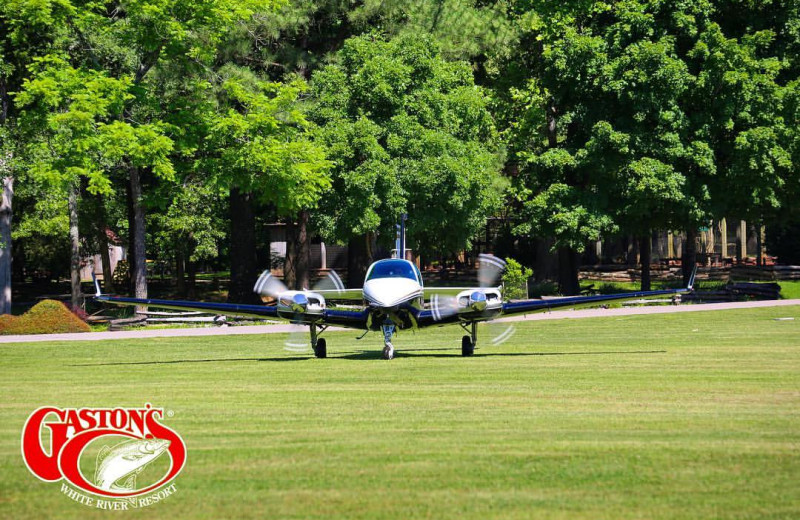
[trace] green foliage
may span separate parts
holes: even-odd
[[[21,316],[4,315],[0,317],[0,334],[4,335],[27,334],[46,334],[57,333],[90,332],[90,327],[70,310],[61,302],[53,300],[42,300]]]
[[[113,274],[113,285],[117,291],[125,291],[130,285],[130,263],[126,260],[119,260]]]
[[[324,237],[341,242],[365,233],[379,231],[381,241],[388,245],[394,238],[393,226],[401,212],[411,213],[408,231],[409,245],[423,254],[449,252],[469,247],[471,237],[482,228],[487,216],[498,207],[504,183],[498,175],[502,154],[485,92],[474,85],[468,63],[444,61],[439,47],[431,38],[401,36],[389,41],[373,36],[349,39],[337,55],[338,61],[314,74],[310,118],[320,125],[319,137],[334,164],[332,189],[323,198],[323,210],[315,221]]]
[[[220,72],[224,79],[220,86],[221,109],[208,115],[208,135],[204,145],[201,163],[210,170],[222,186],[236,186],[247,192],[253,191],[265,203],[274,204],[281,215],[293,215],[303,209],[313,208],[325,190],[331,186],[328,171],[331,165],[325,157],[323,148],[311,140],[314,130],[298,107],[299,96],[307,89],[303,81],[294,81],[284,84],[263,81],[247,69],[227,65]]]
[[[792,165],[794,126],[786,124],[786,114],[798,121],[792,104],[794,87],[780,76],[797,59],[786,50],[795,46],[797,32],[781,31],[782,24],[790,25],[797,6],[771,7],[770,23],[753,11],[754,25],[732,22],[753,8],[711,2],[678,4],[640,0],[615,4],[570,2],[553,5],[539,2],[520,4],[510,14],[516,25],[523,52],[499,59],[495,79],[498,113],[504,120],[512,158],[519,166],[520,174],[515,180],[522,219],[516,233],[555,238],[555,247],[566,245],[582,250],[584,241],[617,232],[640,234],[655,228],[694,228],[712,218],[733,214],[758,220],[776,215],[796,191],[783,188],[788,182],[796,187],[798,175]]]
[[[172,178],[173,170],[169,157],[173,142],[164,135],[163,125],[154,124],[135,125],[117,120],[122,114],[126,102],[134,97],[128,92],[131,87],[131,78],[113,79],[104,73],[70,66],[64,58],[56,55],[49,55],[34,61],[30,68],[31,78],[24,81],[21,90],[14,99],[21,110],[20,125],[30,140],[27,148],[32,177],[44,180],[56,186],[64,186],[77,182],[80,177],[88,178],[88,192],[105,195],[111,191],[110,169],[124,163],[134,166],[151,168],[155,174],[164,178]]]
[[[503,299],[507,300],[523,299],[528,297],[527,284],[528,280],[533,274],[533,270],[523,266],[518,262],[512,258],[506,258],[506,265],[505,270],[502,276],[503,290]]]
[[[169,206],[165,212],[152,218],[156,247],[166,256],[165,260],[171,260],[174,253],[180,251],[187,260],[194,262],[216,258],[219,254],[219,242],[224,239],[227,226],[221,216],[225,210],[221,207],[225,200],[224,192],[217,188],[196,181],[186,183],[176,188]]]
[[[374,233],[385,246],[394,238],[393,225],[401,212],[410,213],[409,246],[429,256],[468,248],[490,214],[510,215],[514,232],[582,250],[586,241],[618,233],[642,235],[655,228],[692,229],[722,215],[768,223],[797,221],[800,190],[800,7],[797,2],[666,2],[653,0],[541,2],[413,1],[145,0],[100,3],[83,0],[9,0],[0,4],[1,174],[18,177],[14,237],[21,242],[27,263],[50,269],[61,259],[67,224],[63,189],[83,187],[118,234],[126,239],[125,185],[134,166],[142,176],[149,231],[165,258],[180,250],[195,260],[216,255],[227,225],[216,201],[234,187],[254,193],[271,214],[289,216],[314,207],[313,222],[325,239],[339,242]],[[93,211],[82,201],[82,231],[94,231]],[[508,183],[514,188],[504,207],[501,200]],[[311,91],[302,78],[314,78]]]

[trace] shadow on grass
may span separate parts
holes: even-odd
[[[67,366],[80,367],[113,366],[156,365],[202,363],[249,362],[272,362],[305,361],[315,357],[305,355],[296,357],[274,357],[195,359],[154,361],[73,364]],[[471,357],[504,357],[527,356],[559,356],[582,355],[608,355],[631,354],[657,354],[666,353],[666,350],[641,350],[637,351],[608,351],[586,352],[523,352],[503,353],[477,352]],[[412,349],[395,351],[395,358],[459,358],[463,357],[457,350],[448,348],[433,348],[429,349]],[[361,360],[382,360],[382,350],[364,350],[361,351],[330,356],[331,359]],[[445,353],[429,353],[435,351],[448,351]]]
[[[525,352],[503,353],[477,352],[471,357],[484,357],[549,356],[593,355],[636,354],[659,354],[666,353],[666,350],[648,350],[644,351],[609,351],[587,352]],[[459,358],[463,357],[459,352],[452,349],[427,349],[430,350],[443,350],[454,351],[450,353],[433,354],[425,353],[418,354],[422,349],[416,349],[412,350],[395,350],[394,358]],[[357,353],[333,356],[336,359],[361,360],[382,360],[382,351],[377,350],[375,351],[364,351]]]
[[[91,363],[81,364],[73,364],[67,366],[80,367],[107,366],[155,365],[170,364],[195,363],[235,362],[262,361],[272,361],[276,362],[289,361],[302,361],[312,359],[314,356],[303,356],[301,357],[284,357],[262,358],[229,358],[207,359],[196,359],[174,360],[130,362]]]

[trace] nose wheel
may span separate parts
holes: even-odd
[[[395,325],[392,323],[387,323],[382,325],[382,329],[384,336],[384,341],[385,345],[383,349],[383,359],[389,360],[393,359],[394,355],[394,348],[391,342],[392,337],[395,331]]]

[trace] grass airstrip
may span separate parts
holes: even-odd
[[[389,363],[380,359],[381,339],[376,333],[356,342],[352,332],[327,333],[329,360],[284,352],[282,335],[147,339],[110,342],[12,344],[0,346],[0,518],[107,518],[109,514],[71,501],[56,484],[39,481],[26,470],[20,454],[20,432],[27,416],[40,405],[138,407],[147,401],[174,414],[163,422],[184,436],[189,459],[172,495],[160,504],[115,515],[130,518],[455,518],[464,519],[511,518],[798,518],[800,511],[800,306],[742,310],[517,323],[513,339],[496,348],[480,345],[473,358],[460,358],[460,331],[456,326],[397,336],[398,357]]]

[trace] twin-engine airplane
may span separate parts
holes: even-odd
[[[333,271],[313,290],[288,290],[282,282],[266,271],[259,278],[254,287],[256,293],[274,298],[276,304],[260,305],[131,298],[102,295],[96,280],[97,300],[120,305],[150,306],[169,309],[203,311],[217,314],[263,318],[280,318],[309,327],[311,348],[317,358],[327,358],[326,339],[318,336],[330,326],[344,327],[366,331],[382,331],[384,340],[383,359],[391,360],[396,352],[392,342],[395,331],[458,323],[468,334],[462,337],[462,356],[472,356],[477,343],[478,323],[509,315],[535,313],[563,307],[571,307],[613,300],[675,294],[691,291],[695,276],[693,272],[688,288],[637,292],[606,295],[503,301],[501,287],[494,287],[505,267],[505,262],[491,255],[480,255],[479,288],[425,288],[420,271],[413,262],[398,258],[378,260],[369,267],[362,290],[346,290],[339,277]],[[359,306],[328,306],[325,300],[345,300],[354,297],[361,301]],[[498,345],[510,335],[507,330],[492,342]],[[286,344],[291,347],[299,345],[295,340]]]

